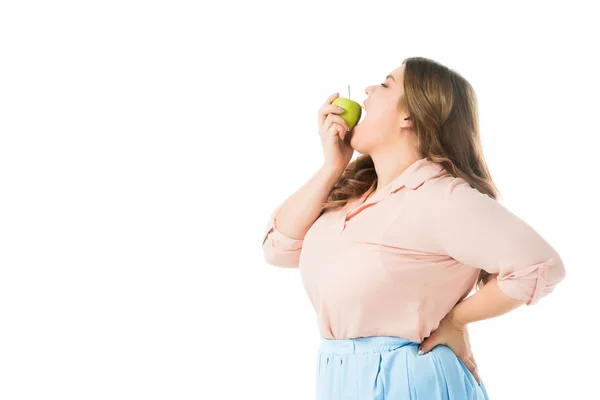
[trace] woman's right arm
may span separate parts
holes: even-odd
[[[318,111],[318,130],[321,141],[324,157],[324,164],[307,182],[283,203],[273,211],[265,232],[263,240],[264,257],[268,264],[283,267],[298,267],[304,237],[309,229],[321,213],[322,207],[330,192],[350,161],[354,151],[346,135],[350,130],[348,123],[339,115],[345,111],[332,103],[340,94],[334,92],[323,104]]]
[[[329,193],[343,172],[342,168],[324,164],[305,184],[273,211],[264,234],[263,245],[264,258],[268,264],[283,267],[298,267],[299,259],[304,237],[308,230],[320,215],[323,203],[327,200]]]

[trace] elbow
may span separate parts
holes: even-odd
[[[557,270],[553,273],[556,275],[555,281],[555,285],[556,284],[562,281],[566,278],[566,270],[564,266],[564,264],[560,256],[557,254],[555,260],[556,258],[555,270]]]
[[[552,258],[547,261],[542,268],[540,268],[535,287],[532,294],[526,304],[529,305],[537,304],[540,299],[552,293],[557,285],[565,279],[566,275],[566,271],[562,260],[558,254],[555,254]]]
[[[563,262],[560,256],[557,254],[552,258],[553,262],[548,266],[548,270],[546,272],[545,286],[544,290],[545,294],[551,293],[558,284],[563,281],[566,277],[566,270]]]
[[[276,230],[271,230],[264,238],[262,246],[264,260],[270,265],[287,268],[295,268],[299,266],[299,259],[302,248],[303,240],[292,239],[283,236]]]
[[[262,244],[264,260],[269,264],[275,266],[287,268],[298,268],[300,255],[303,245],[304,239],[293,238],[285,235],[277,229],[274,218],[271,218],[264,235]]]
[[[263,257],[267,264],[274,266],[285,268],[297,268],[299,265],[300,249],[296,250],[289,251],[285,251],[275,248],[268,240],[263,247]]]
[[[507,295],[525,302],[526,305],[533,305],[538,303],[540,299],[553,292],[555,288],[566,276],[566,271],[562,260],[557,253],[553,257],[541,263],[539,263],[498,278],[498,285]]]
[[[559,254],[555,252],[549,260],[542,264],[543,268],[541,272],[543,278],[543,282],[545,287],[550,289],[549,291],[551,292],[557,284],[564,280],[566,276],[566,270],[563,262]]]

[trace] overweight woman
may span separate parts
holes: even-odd
[[[303,284],[316,312],[321,339],[316,370],[316,399],[321,400],[407,399],[448,400],[489,399],[471,350],[467,328],[470,323],[499,316],[524,304],[534,305],[566,277],[561,257],[535,230],[501,205],[482,152],[476,97],[472,86],[458,73],[432,60],[419,57],[406,59],[379,84],[367,87],[363,121],[350,130],[339,108],[331,103],[339,94],[332,94],[319,109],[318,122],[325,162],[315,175],[273,211],[264,235],[263,249],[266,262],[278,267],[299,268]],[[354,150],[361,154],[351,162]]]

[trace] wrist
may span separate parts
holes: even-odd
[[[462,331],[466,330],[467,326],[466,325],[468,324],[461,322],[461,321],[457,316],[455,309],[453,309],[447,314],[446,318],[450,325],[452,325],[454,329]]]
[[[341,175],[345,169],[347,167],[344,167],[332,164],[324,163],[321,168],[329,172],[339,174]]]

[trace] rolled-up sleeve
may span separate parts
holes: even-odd
[[[299,259],[303,243],[303,239],[292,238],[283,234],[277,227],[275,217],[281,205],[279,205],[271,215],[264,233],[263,244],[263,249],[264,257],[268,264],[281,267],[290,267],[288,268],[298,267],[299,263]]]
[[[564,279],[566,275],[564,266],[560,256],[535,230],[494,199],[473,188],[465,181],[456,177],[444,190],[439,200],[441,213],[435,222],[436,237],[440,245],[449,256],[466,265],[482,269],[493,274],[498,274],[498,286],[504,293],[529,305],[535,304],[543,297],[552,292],[557,284]]]

